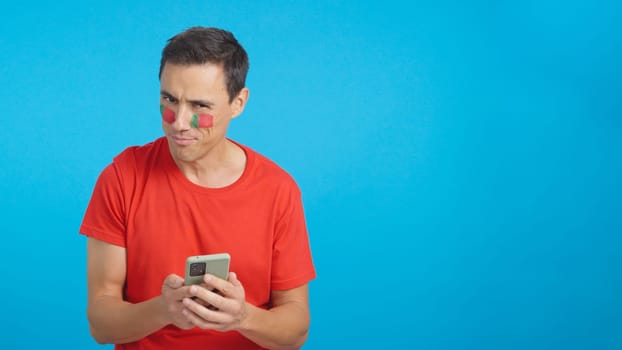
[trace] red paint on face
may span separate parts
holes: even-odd
[[[175,119],[175,113],[174,111],[170,109],[165,107],[163,111],[162,112],[162,119],[166,122],[170,124],[174,123]]]
[[[200,128],[209,128],[213,127],[213,115],[207,114],[201,114],[199,115],[198,126]]]

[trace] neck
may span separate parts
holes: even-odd
[[[241,148],[230,141],[225,139],[211,149],[202,157],[196,160],[187,162],[175,159],[175,163],[188,180],[198,185],[209,188],[218,188],[225,187],[232,184],[240,178],[244,170],[246,163],[246,156],[244,152]]]

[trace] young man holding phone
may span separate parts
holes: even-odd
[[[249,95],[245,83],[248,61],[247,54],[231,33],[219,29],[194,27],[171,38],[163,51],[160,68],[160,106],[164,136],[146,145],[127,148],[103,170],[97,182],[80,230],[88,239],[88,317],[92,335],[100,343],[115,343],[117,349],[255,349],[260,348],[281,349],[298,348],[306,341],[309,324],[308,282],[315,277],[299,190],[293,179],[274,163],[251,149],[225,137],[229,122],[243,111]],[[209,263],[201,285],[183,285],[187,257],[223,253],[230,257],[228,279],[223,279],[209,273]]]

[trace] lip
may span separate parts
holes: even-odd
[[[185,146],[193,144],[196,140],[194,138],[177,136],[171,136],[171,138],[175,144],[182,146]]]

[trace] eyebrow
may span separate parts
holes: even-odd
[[[169,97],[174,99],[177,100],[177,98],[176,98],[171,94],[165,90],[161,90],[160,94],[163,96]]]
[[[204,105],[211,108],[215,104],[209,101],[203,100],[189,100],[187,101],[193,104],[199,104]]]
[[[194,99],[192,100],[188,100],[189,103],[194,104],[199,104],[204,105],[210,107],[210,108],[214,106],[214,103],[210,101],[198,99]],[[172,99],[179,100],[175,97],[170,93],[165,90],[161,90],[161,95],[168,97]]]

